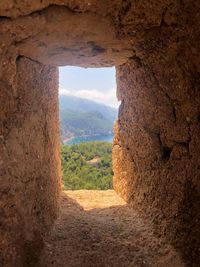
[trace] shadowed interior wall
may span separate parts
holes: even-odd
[[[159,1],[111,0],[104,1],[94,0],[87,1],[77,0],[50,0],[38,1],[15,1],[11,4],[7,1],[0,1],[0,56],[1,116],[0,134],[1,193],[1,250],[6,258],[14,259],[14,255],[24,258],[22,236],[32,246],[40,232],[55,215],[59,172],[58,148],[59,144],[57,98],[56,84],[50,78],[58,78],[54,68],[35,63],[30,59],[57,66],[61,65],[96,66],[117,66],[117,94],[122,103],[120,107],[118,123],[115,127],[115,136],[113,152],[114,182],[115,190],[132,205],[151,217],[156,233],[166,237],[180,252],[188,266],[199,266],[200,258],[199,248],[200,236],[199,228],[200,220],[200,143],[199,139],[200,125],[200,11],[200,1],[183,1],[163,0]],[[15,60],[17,54],[31,59],[19,58],[16,65]],[[14,252],[15,244],[17,244],[18,252]]]
[[[199,262],[200,232],[199,224],[200,220],[200,143],[199,139],[200,127],[200,122],[199,118],[200,108],[199,79],[196,72],[196,59],[189,56],[186,62],[184,50],[180,53],[172,50],[162,54],[154,59],[154,57],[143,58],[135,57],[127,63],[117,69],[118,96],[122,102],[119,112],[119,120],[115,127],[115,136],[113,152],[114,178],[114,188],[119,194],[135,207],[151,217],[156,232],[166,237],[178,249],[189,266],[198,266]],[[161,232],[157,231],[161,227]]]
[[[57,203],[60,184],[59,136],[58,99],[58,74],[56,68],[43,65],[22,57],[19,57],[16,62],[16,70],[14,79],[11,85],[12,78],[7,82],[1,82],[1,108],[0,149],[1,161],[0,214],[0,266],[19,266],[26,265],[26,259],[30,265],[42,245],[42,236],[48,232],[49,227],[55,218],[58,210]]]

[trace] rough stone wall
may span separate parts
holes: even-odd
[[[15,67],[15,72],[10,72],[10,79],[3,77],[0,83],[1,116],[0,127],[0,191],[0,266],[24,266],[33,264],[42,245],[42,236],[47,233],[56,216],[58,208],[57,204],[60,187],[59,174],[60,170],[59,147],[58,108],[58,76],[56,68],[49,67],[22,57],[17,57]],[[4,68],[11,68],[7,63]]]
[[[132,47],[130,41],[124,38],[117,38],[115,30],[115,26],[109,18],[101,16],[98,14],[90,12],[85,13],[72,11],[67,7],[53,5],[38,11],[25,16],[21,16],[15,19],[11,18],[5,18],[0,21],[0,32],[2,39],[2,43],[7,46],[9,41],[13,48],[18,54],[33,59],[47,65],[57,66],[66,65],[73,65],[85,67],[104,67],[119,65],[123,64],[132,54]],[[8,40],[5,40],[5,35]]]
[[[117,68],[118,97],[122,102],[120,109],[113,151],[114,183],[116,191],[137,208],[150,216],[157,232],[165,236],[179,251],[189,266],[199,266],[200,259],[199,246],[200,237],[199,228],[200,187],[199,180],[200,150],[199,146],[200,96],[199,80],[200,66],[199,36],[200,22],[200,2],[191,0],[185,1],[163,0],[156,1],[116,0],[101,1],[97,0],[54,0],[32,1],[0,1],[0,35],[1,39],[0,48],[0,76],[3,107],[1,131],[5,132],[12,127],[12,119],[17,109],[21,97],[18,93],[14,84],[16,80],[15,59],[17,55],[22,55],[44,63],[56,65],[69,63],[84,66],[105,66],[123,64]],[[15,175],[12,173],[3,180],[6,184],[1,204],[6,202],[12,203],[12,194],[7,195],[8,183],[14,180]],[[34,72],[38,79],[38,87],[32,90],[34,99],[34,91],[40,88],[41,94],[49,81],[44,74]],[[14,155],[7,160],[6,171],[1,171],[4,176],[9,170],[8,165],[12,167],[16,160],[23,166],[19,157]],[[48,176],[52,177],[55,170],[48,160]],[[8,146],[22,135],[17,133],[7,141]],[[94,25],[95,18],[100,27],[97,32],[95,27],[86,28],[89,24]],[[27,69],[27,73],[23,77],[29,83],[31,69]],[[49,151],[42,142],[39,147],[44,150],[49,157]],[[6,226],[17,225],[17,221],[9,220]],[[69,34],[70,25],[66,25],[69,18],[74,28]],[[57,145],[52,145],[53,162]],[[42,129],[43,121],[39,125],[35,122],[38,131]],[[31,113],[33,118],[42,107]],[[23,120],[18,111],[17,120]],[[19,235],[24,235],[24,230],[19,230]],[[39,66],[47,71],[52,68]],[[1,143],[5,136],[1,133]],[[7,150],[0,155],[8,155]],[[45,140],[54,136],[49,134]],[[33,205],[31,200],[27,207]],[[24,149],[23,158],[27,154]],[[24,97],[29,91],[21,95]],[[5,229],[4,234],[10,231]],[[42,131],[41,138],[45,136]],[[54,131],[49,128],[49,133]],[[28,186],[25,192],[29,192]]]
[[[147,45],[146,56],[144,52],[132,58],[125,64],[117,69],[118,98],[122,101],[119,112],[119,120],[116,126],[113,152],[114,178],[114,186],[116,191],[130,203],[151,217],[156,232],[166,237],[179,251],[188,266],[199,266],[200,258],[200,165],[200,143],[199,139],[200,125],[200,75],[199,54],[199,36],[197,36],[198,28],[195,32],[195,25],[187,25],[189,28],[181,38],[182,33],[171,35],[171,39],[167,46],[163,45],[166,41],[166,35],[162,34],[166,29],[155,29],[149,32],[141,42],[141,47]],[[151,38],[155,38],[152,45]]]

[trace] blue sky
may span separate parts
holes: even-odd
[[[59,94],[72,95],[79,97],[85,98],[106,104],[107,105],[117,107],[119,106],[119,102],[117,101],[116,94],[116,85],[115,72],[115,68],[87,68],[73,67],[70,66],[66,67],[59,67]]]

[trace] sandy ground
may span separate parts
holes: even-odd
[[[178,255],[174,249],[163,241],[154,237],[148,223],[141,219],[138,214],[121,199],[116,194],[113,190],[103,191],[94,191],[80,190],[78,191],[67,191],[63,192],[61,200],[61,208],[60,215],[49,237],[45,242],[45,247],[38,266],[47,267],[73,267],[97,267],[103,266],[123,267],[136,266],[181,267],[185,266],[181,262]]]

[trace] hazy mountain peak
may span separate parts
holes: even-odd
[[[60,95],[59,99],[60,103],[60,117],[61,139],[65,140],[74,136],[92,135],[105,134],[109,134],[113,132],[113,126],[114,122],[117,118],[117,113],[118,113],[117,109],[89,100],[72,96]]]

